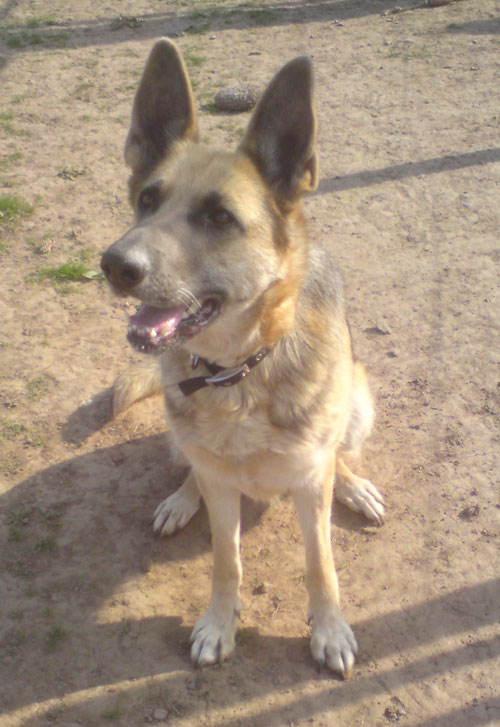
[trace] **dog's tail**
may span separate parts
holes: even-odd
[[[153,396],[159,395],[163,392],[160,366],[158,360],[152,357],[148,357],[142,361],[135,363],[119,375],[115,381],[113,388],[113,417],[117,416],[135,403],[143,399]]]

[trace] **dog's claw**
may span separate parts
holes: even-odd
[[[179,490],[161,502],[154,512],[153,519],[153,529],[155,533],[162,536],[169,535],[184,527],[193,516],[199,508],[200,498],[198,494],[194,496],[182,486]]]
[[[330,613],[323,616],[318,623],[313,623],[313,630],[311,640],[311,650],[313,657],[320,666],[326,665],[329,669],[338,673],[344,679],[349,679],[352,673],[358,648],[354,634],[339,612],[332,609]]]
[[[200,667],[221,662],[229,658],[234,649],[235,641],[236,624],[237,620],[233,611],[233,618],[230,617],[226,622],[215,617],[209,612],[199,619],[194,628],[189,641],[191,648],[191,660],[195,665]]]
[[[378,525],[382,526],[384,521],[385,505],[384,498],[378,491],[376,487],[368,480],[357,477],[355,481],[348,481],[342,480],[336,485],[335,492],[336,499],[344,504],[355,512],[362,514],[370,520],[376,521]]]

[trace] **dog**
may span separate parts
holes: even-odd
[[[121,377],[115,395],[121,409],[146,396],[163,390],[167,421],[177,447],[191,467],[180,489],[161,503],[154,514],[154,531],[169,535],[186,524],[204,499],[208,510],[213,546],[212,594],[208,611],[196,622],[190,640],[192,662],[200,666],[224,660],[233,652],[240,607],[241,563],[239,553],[241,494],[257,499],[292,493],[304,538],[312,656],[345,678],[351,674],[357,650],[356,639],[340,611],[338,585],[331,548],[330,518],[334,479],[337,499],[380,524],[384,511],[383,498],[372,484],[350,472],[343,455],[356,452],[372,427],[374,409],[363,365],[353,360],[350,331],[344,313],[342,280],[326,248],[308,242],[302,204],[302,195],[317,188],[318,174],[312,67],[308,57],[294,58],[279,71],[263,93],[237,151],[222,151],[198,142],[197,114],[187,70],[175,43],[161,38],[150,53],[135,97],[124,156],[132,171],[129,181],[130,199],[136,215],[135,226],[103,253],[102,270],[115,293],[136,298],[141,303],[128,324],[128,340],[137,350],[158,356]]]

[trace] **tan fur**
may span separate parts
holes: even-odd
[[[137,362],[127,370],[118,375],[114,383],[113,390],[113,417],[116,417],[123,412],[139,401],[146,398],[163,394],[163,387],[160,368],[158,362],[153,359],[145,359]]]
[[[338,586],[330,543],[330,509],[336,470],[338,500],[381,523],[384,503],[375,486],[350,472],[342,457],[355,453],[373,425],[373,405],[364,368],[352,359],[350,336],[343,309],[342,282],[326,249],[308,243],[300,196],[317,187],[316,121],[313,109],[311,68],[308,59],[294,59],[275,76],[259,103],[237,152],[219,151],[197,143],[197,121],[191,89],[184,64],[174,44],[163,39],[154,46],[135,99],[125,156],[132,169],[130,189],[138,223],[104,254],[102,266],[110,283],[120,292],[133,295],[146,305],[133,339],[162,354],[134,366],[116,380],[114,395],[115,415],[142,398],[163,392],[171,437],[192,468],[180,489],[158,505],[154,518],[154,531],[169,535],[189,521],[204,497],[210,518],[214,553],[212,597],[207,613],[196,622],[191,639],[193,662],[203,665],[227,658],[232,652],[240,607],[239,506],[241,493],[256,498],[292,493],[304,535],[312,657],[345,677],[350,674],[358,646],[339,608]],[[210,385],[186,397],[177,385],[188,378],[210,374],[202,360],[232,369],[265,348],[269,354],[238,384],[219,388]],[[199,317],[176,346],[168,346],[168,334],[153,322],[182,311],[195,300]],[[217,307],[210,321],[203,323],[203,309]],[[198,369],[193,373],[191,355],[202,356]]]

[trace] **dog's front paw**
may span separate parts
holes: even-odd
[[[187,488],[183,485],[173,494],[161,502],[154,513],[153,520],[153,528],[155,533],[162,535],[171,535],[176,531],[184,527],[197,511],[200,503],[200,496],[198,491]]]
[[[368,480],[357,477],[352,482],[344,479],[339,479],[335,486],[335,496],[338,501],[343,503],[353,511],[364,514],[368,519],[377,521],[379,525],[383,524],[383,519],[385,510],[384,499],[375,486]]]
[[[319,617],[312,617],[312,632],[310,645],[313,658],[322,666],[326,664],[330,669],[339,673],[345,680],[350,677],[355,660],[355,656],[358,650],[356,640],[352,631],[340,612],[336,607],[332,607]]]
[[[191,652],[191,661],[198,666],[202,666],[224,661],[232,654],[235,644],[235,636],[239,611],[235,608],[226,620],[209,611],[200,618],[195,625],[190,638]]]

